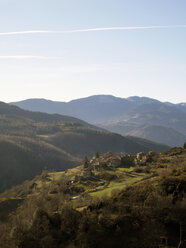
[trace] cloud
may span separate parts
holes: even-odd
[[[15,56],[0,56],[0,60],[3,59],[31,59],[42,60],[55,59],[59,59],[55,57],[36,56],[30,55],[17,55]]]
[[[0,36],[19,35],[39,34],[57,34],[74,33],[89,32],[108,31],[113,31],[132,30],[139,30],[158,29],[167,29],[182,28],[186,28],[186,25],[168,25],[164,26],[130,26],[126,27],[126,26],[115,27],[111,27],[93,28],[83,29],[65,30],[34,30],[26,31],[8,32],[0,32]]]

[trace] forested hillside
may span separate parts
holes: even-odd
[[[186,150],[181,148],[175,148],[168,151],[160,153],[151,152],[147,155],[141,153],[136,156],[125,154],[117,154],[113,153],[101,154],[96,153],[94,157],[89,160],[85,160],[81,166],[62,172],[44,173],[34,179],[1,194],[0,197],[0,207],[2,215],[0,215],[0,245],[6,248],[36,247],[40,248],[45,247],[51,248],[70,247],[88,248],[105,247],[151,248],[158,247],[169,247],[174,248],[181,247],[185,247],[186,231],[186,197]],[[13,210],[15,214],[11,214]]]

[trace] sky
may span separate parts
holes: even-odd
[[[0,0],[0,101],[8,102],[17,101],[29,98],[43,98],[60,101],[65,101],[100,94],[114,95],[119,97],[144,96],[155,98],[162,101],[169,101],[175,103],[186,101],[186,0],[180,0],[49,0],[34,0],[30,1],[20,0]]]

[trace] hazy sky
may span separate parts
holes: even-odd
[[[111,94],[116,96],[125,97],[136,95],[156,98],[163,101],[186,102],[186,0],[180,0],[50,0],[0,0],[0,100],[7,102],[30,98],[44,98],[62,101],[97,94]]]

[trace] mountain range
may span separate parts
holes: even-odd
[[[186,103],[175,104],[167,102],[161,102],[155,99],[144,97],[137,97],[137,96],[126,98],[120,98],[109,95],[97,95],[66,102],[58,102],[42,99],[28,99],[23,101],[10,103],[24,109],[32,111],[39,111],[54,114],[54,113],[72,116],[78,118],[107,130],[113,132],[123,135],[135,136],[166,144],[170,146],[182,146],[186,139]]]

